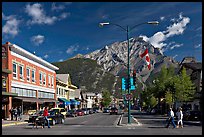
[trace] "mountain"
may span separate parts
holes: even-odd
[[[128,59],[127,55],[128,51],[127,41],[120,42],[116,42],[112,44],[104,46],[103,48],[95,51],[91,53],[84,55],[79,54],[74,57],[63,62],[52,63],[61,69],[56,73],[70,73],[72,79],[73,84],[79,86],[85,86],[87,90],[97,92],[101,92],[105,88],[110,91],[114,91],[115,94],[120,93],[117,91],[121,91],[121,77],[127,77],[127,65]],[[149,43],[144,41],[142,37],[130,38],[130,62],[131,76],[134,69],[137,73],[137,86],[144,89],[145,84],[152,81],[152,80],[158,73],[163,65],[168,67],[171,65],[178,69],[179,63],[172,58],[164,55],[160,50]],[[148,69],[145,61],[139,57],[139,54],[143,52],[147,48],[149,52],[151,66],[151,70]]]
[[[160,50],[149,43],[144,41],[142,37],[136,37],[138,38],[134,38],[130,39],[130,68],[131,70],[135,69],[137,73],[137,77],[141,79],[144,83],[149,78],[150,74],[154,74],[160,71],[163,64],[164,65],[168,66],[172,65],[177,68],[178,66],[178,62],[173,59],[173,58],[165,56]],[[98,64],[102,66],[105,70],[115,75],[119,75],[120,76],[127,72],[127,65],[128,59],[127,55],[128,50],[127,41],[122,41],[124,42],[116,42],[110,45],[105,45],[102,49],[94,51],[94,52],[84,55],[84,58],[89,58],[97,61]],[[144,60],[139,57],[139,53],[144,51],[146,48],[148,49],[151,62],[151,70],[148,70],[147,66]]]
[[[102,92],[105,88],[109,90],[110,91],[112,90],[112,86],[114,83],[115,79],[114,75],[108,72],[106,72],[100,65],[99,66],[95,60],[83,58],[74,57],[72,58],[62,62],[57,62],[51,63],[54,65],[60,68],[58,71],[55,72],[58,74],[65,74],[69,73],[70,75],[72,84],[78,86],[76,87],[82,88],[83,86],[84,91],[98,92]]]

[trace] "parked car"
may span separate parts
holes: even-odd
[[[97,108],[93,108],[93,112],[95,113],[99,113],[99,109]]]
[[[189,121],[200,121],[202,116],[201,113],[201,111],[193,110],[186,110],[188,111],[184,111],[183,114],[183,119]]]
[[[76,110],[72,109],[73,110],[68,110],[66,116],[69,117],[77,117],[77,113]]]
[[[78,109],[77,111],[76,109],[77,116],[84,116],[84,111],[82,109]]]
[[[103,111],[103,113],[109,113],[110,111],[110,109],[108,108],[104,108]]]
[[[54,111],[58,113],[59,113],[63,114],[64,118],[66,118],[66,114],[67,114],[66,110],[63,108],[51,108],[51,112],[53,110]]]
[[[28,110],[28,115],[32,115],[37,112],[35,111],[37,110]]]
[[[116,107],[112,107],[110,110],[110,115],[115,114],[117,115],[118,113],[118,109]]]
[[[89,110],[86,108],[82,108],[82,110],[83,110],[85,115],[88,115],[89,114]]]
[[[52,111],[48,111],[48,115],[49,113],[48,117],[49,123],[52,125],[59,124],[63,124],[65,120],[64,117],[64,115],[55,111],[51,110]],[[37,113],[33,115],[30,115],[29,118],[28,123],[32,123],[36,121],[40,121],[41,123],[38,122],[38,124],[43,124],[44,122],[44,116],[41,114],[43,114],[43,110],[41,111],[40,111]]]
[[[94,113],[93,108],[86,108],[89,110],[89,114],[93,114]]]

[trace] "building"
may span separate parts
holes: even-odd
[[[56,74],[55,70],[58,70],[59,68],[38,57],[35,55],[18,46],[9,42],[5,43],[7,44],[2,45],[3,56],[2,57],[2,69],[8,69],[12,71],[12,73],[8,75],[7,79],[8,85],[8,93],[16,93],[17,95],[16,97],[12,96],[9,96],[8,102],[9,101],[8,109],[11,109],[13,107],[23,106],[22,107],[23,114],[25,114],[30,110],[38,110],[44,106],[54,107],[56,104]]]
[[[75,107],[74,106],[79,104],[79,102],[75,100],[76,96],[71,96],[74,95],[77,93],[78,93],[77,88],[76,86],[71,83],[71,79],[69,74],[57,74],[57,90],[56,88],[57,93],[56,94],[58,102],[59,100],[58,105],[60,107],[66,108],[70,109]]]
[[[196,89],[195,97],[194,95],[194,100],[191,102],[189,102],[190,106],[192,110],[201,110],[202,101],[201,96],[202,98],[202,64],[201,62],[197,62],[195,58],[193,57],[185,57],[180,64],[180,68],[179,72],[181,72],[181,71],[185,66],[187,75],[189,75],[196,88],[195,91]]]

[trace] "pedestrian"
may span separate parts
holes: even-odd
[[[167,129],[169,127],[170,121],[172,123],[173,127],[173,128],[177,128],[176,127],[174,120],[174,113],[172,109],[171,107],[168,115],[168,123],[166,127]]]
[[[49,128],[50,128],[50,124],[48,118],[48,110],[47,106],[45,106],[43,114],[44,118],[44,124],[42,128],[46,127],[45,126],[45,121],[47,121],[48,127]]]
[[[22,112],[21,107],[20,105],[17,109],[18,120],[20,121],[22,118]]]
[[[177,113],[178,122],[177,120],[177,128],[180,128],[178,127],[183,128],[183,120],[182,122],[183,117],[182,108],[180,106]]]
[[[12,107],[9,111],[11,115],[11,120],[13,120],[14,113],[12,112],[14,112],[13,109],[15,108]]]
[[[17,111],[17,107],[16,106],[13,110],[14,115],[16,122],[18,117]]]

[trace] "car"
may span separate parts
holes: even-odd
[[[89,114],[89,110],[86,108],[82,108],[82,110],[83,110],[85,115],[88,115]]]
[[[82,109],[78,109],[77,111],[76,109],[77,116],[84,116],[84,111]]]
[[[186,110],[188,111],[184,111],[183,114],[183,119],[187,121],[200,121],[202,116],[201,115],[201,111],[195,110]]]
[[[116,107],[112,107],[110,110],[110,115],[115,114],[117,115],[118,113],[118,109]]]
[[[93,114],[94,113],[93,108],[87,108],[89,112],[89,114]]]
[[[35,111],[37,110],[28,110],[28,115],[32,115],[37,112]]]
[[[49,111],[48,112],[48,118],[50,125],[60,124],[64,124],[65,119],[63,115],[63,114],[57,112],[53,110]],[[40,125],[44,124],[44,121],[43,110],[42,110],[37,113],[33,115],[30,115],[29,118],[28,123],[38,123],[38,125]],[[48,123],[46,122],[45,122],[46,124]]]
[[[63,108],[51,108],[51,112],[52,110],[57,112],[63,114],[63,115],[66,119],[66,114],[67,114],[66,110]]]
[[[76,110],[72,109],[73,110],[68,110],[66,116],[69,117],[77,117],[77,113]]]
[[[99,113],[99,109],[97,108],[93,108],[93,112],[95,113]]]
[[[103,113],[109,113],[110,111],[110,109],[108,108],[104,108],[103,111]]]

